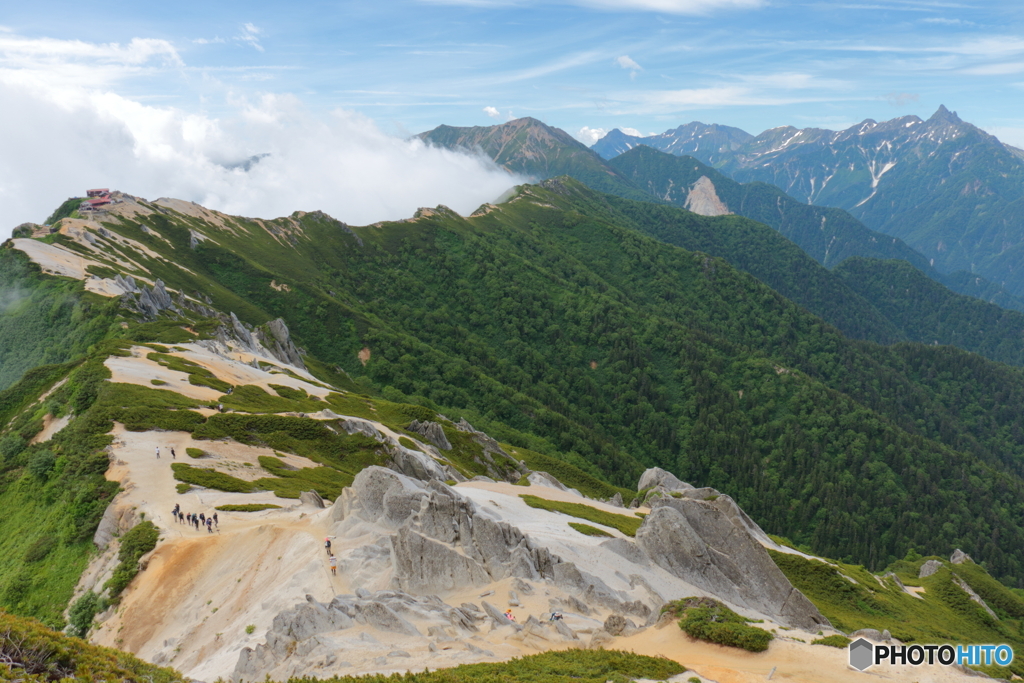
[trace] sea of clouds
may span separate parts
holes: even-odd
[[[315,115],[293,94],[224,95],[227,103],[216,116],[148,102],[118,92],[119,79],[156,61],[181,62],[173,48],[159,41],[140,41],[124,46],[62,41],[41,42],[14,38],[0,34],[0,216],[0,239],[22,222],[42,222],[66,197],[83,195],[88,188],[107,187],[145,198],[175,197],[233,214],[269,218],[318,209],[354,225],[410,217],[418,207],[443,204],[465,215],[522,181],[479,156],[434,148],[417,139],[401,138],[385,133],[371,119],[346,109]],[[256,155],[260,159],[246,168],[242,164]]]

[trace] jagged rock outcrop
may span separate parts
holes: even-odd
[[[119,275],[114,281],[126,291],[121,297],[122,305],[132,308],[140,313],[148,319],[154,319],[164,310],[178,311],[162,280],[158,279],[152,288],[138,287],[133,279],[129,276],[118,281]]]
[[[942,563],[937,560],[928,560],[923,564],[919,570],[919,574],[918,578],[924,578],[933,575],[943,567]]]
[[[747,529],[731,514],[728,506],[719,506],[717,500],[711,501],[667,497],[655,500],[653,509],[636,534],[637,545],[657,564],[671,573],[722,599],[778,618],[789,625],[815,630],[829,622],[803,594],[794,588]]]
[[[300,493],[299,499],[302,503],[316,508],[323,509],[326,507],[324,500],[316,491],[304,491]]]
[[[256,329],[255,338],[272,356],[283,362],[303,370],[306,369],[298,349],[292,341],[288,328],[283,319],[277,318]]]
[[[419,592],[437,592],[451,589],[459,584],[470,585],[486,583],[511,576],[532,579],[553,577],[552,566],[558,562],[546,549],[534,547],[517,528],[479,515],[474,504],[443,483],[435,480],[425,484],[386,468],[370,467],[360,472],[351,486],[338,497],[332,511],[332,520],[343,521],[353,516],[395,529],[391,542],[393,574],[392,582],[397,588]]]
[[[391,456],[387,464],[390,468],[405,475],[421,481],[429,481],[433,479],[445,481],[451,478],[447,470],[430,456],[420,451],[397,445],[390,448]]]
[[[422,638],[421,628],[444,631],[451,629],[462,635],[470,635],[478,630],[473,619],[457,608],[453,608],[433,597],[419,597],[398,591],[380,591],[376,593],[361,591],[359,595],[339,595],[326,605],[307,595],[306,602],[275,616],[264,642],[253,648],[242,648],[231,681],[260,679],[293,656],[322,662],[328,666],[351,666],[346,662],[338,662],[336,657],[329,659],[340,650],[350,650],[349,654],[364,658],[408,656],[407,652],[394,648],[394,638]],[[365,631],[360,635],[345,636],[345,632],[357,626],[379,632],[378,638]]]
[[[408,426],[409,431],[419,434],[436,447],[443,450],[451,450],[452,446],[444,433],[442,425],[436,422],[413,420]]]
[[[981,596],[968,585],[962,578],[954,575],[953,582],[967,594],[969,598],[984,609],[993,619],[998,621],[998,617]]]
[[[382,443],[386,441],[384,437],[376,427],[369,421],[357,418],[347,418],[339,423],[339,427],[349,434],[360,433]]]
[[[569,488],[562,484],[558,479],[546,472],[540,471],[531,471],[527,477],[527,481],[532,485],[543,486],[563,491],[571,492],[581,496],[578,490]]]
[[[457,430],[468,433],[475,442],[483,448],[482,459],[477,458],[477,462],[485,466],[490,477],[496,481],[504,480],[513,483],[517,482],[521,476],[529,471],[523,464],[518,462],[502,449],[496,440],[485,433],[476,429],[463,418],[455,426]],[[499,464],[495,461],[494,456],[499,456],[514,464],[514,468]]]
[[[957,565],[962,564],[966,562],[973,562],[972,558],[968,555],[958,548],[959,549],[955,549],[951,556],[950,560],[951,564]]]
[[[655,467],[647,470],[642,474],[639,480],[637,490],[640,491],[656,487],[661,487],[667,491],[680,491],[693,488],[693,486],[681,481],[674,475],[660,468]]]
[[[138,294],[140,291],[133,277],[130,275],[123,277],[119,274],[114,277],[114,283],[126,293]]]

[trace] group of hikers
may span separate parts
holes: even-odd
[[[212,533],[215,525],[219,532],[219,521],[217,512],[213,512],[211,516],[206,516],[205,513],[190,513],[186,514],[181,511],[180,504],[176,504],[172,512],[172,516],[177,523],[188,524],[196,529],[206,526],[208,533]]]
[[[169,449],[172,459],[176,459],[176,453],[173,447],[169,447]],[[156,458],[160,460],[160,455],[161,451],[158,445],[155,450]]]

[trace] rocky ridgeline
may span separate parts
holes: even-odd
[[[114,285],[121,290],[121,305],[137,313],[147,320],[156,320],[162,312],[179,313],[187,309],[203,316],[220,320],[222,324],[216,331],[214,339],[201,342],[209,350],[225,355],[232,349],[267,358],[272,358],[300,369],[306,369],[299,350],[291,339],[289,330],[283,319],[279,318],[262,325],[254,327],[241,322],[233,312],[225,314],[199,301],[185,296],[184,292],[179,292],[176,299],[171,296],[162,280],[157,279],[153,287],[140,286],[132,276],[117,275],[113,280]],[[205,298],[207,304],[212,303],[209,299]]]
[[[547,533],[482,489],[453,488],[426,473],[417,479],[381,466],[364,469],[324,514],[336,541],[339,575],[348,578],[354,592],[324,604],[312,599],[277,616],[264,644],[242,650],[232,679],[237,681],[306,674],[331,675],[351,666],[359,670],[404,670],[402,662],[409,652],[427,653],[433,666],[455,665],[459,660],[480,661],[502,642],[525,642],[540,650],[568,640],[595,647],[606,644],[614,635],[627,635],[654,625],[665,602],[694,594],[717,597],[744,614],[814,631],[829,623],[781,573],[758,541],[764,534],[729,497],[710,489],[698,489],[661,470],[648,470],[641,483],[665,494],[649,497],[652,509],[633,539],[621,537],[603,540],[557,532]],[[543,590],[547,612],[534,609],[521,624],[512,623],[491,602],[448,604],[441,598],[480,589],[482,597],[511,585],[510,606]],[[563,621],[547,621],[551,611],[562,611]],[[561,521],[545,525],[565,527]]]

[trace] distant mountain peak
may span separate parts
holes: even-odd
[[[928,120],[930,122],[943,122],[955,124],[963,123],[955,111],[950,111],[941,103],[936,111]]]

